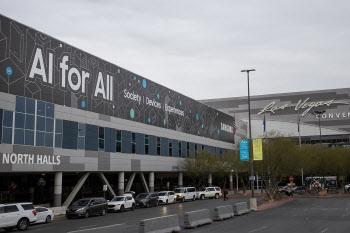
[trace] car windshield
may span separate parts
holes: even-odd
[[[147,198],[149,195],[150,194],[144,193],[143,194],[139,194],[136,198]]]
[[[167,193],[165,192],[162,192],[158,193],[158,196],[167,196]]]
[[[205,191],[207,189],[205,188],[201,188],[200,191]]]
[[[84,206],[88,205],[88,204],[90,200],[86,199],[84,200],[79,200],[74,203],[73,206]]]
[[[115,197],[110,201],[124,201],[125,197]]]
[[[184,189],[178,188],[179,189],[175,189],[174,192],[177,193],[184,193]]]

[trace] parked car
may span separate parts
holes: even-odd
[[[136,206],[134,198],[131,195],[127,194],[123,196],[117,196],[112,199],[113,200],[108,201],[108,211],[111,212],[115,212],[117,211],[124,212],[125,209],[129,209],[134,210]]]
[[[33,203],[16,203],[12,204],[0,204],[0,228],[2,228],[6,230],[6,231],[10,231],[14,228],[18,228],[18,231],[23,231],[27,229],[29,225],[37,221],[37,212],[34,208],[32,204]]]
[[[279,192],[284,194],[288,196],[293,195],[292,193],[293,189],[298,188],[295,186],[285,186],[279,190]]]
[[[204,200],[206,198],[213,198],[218,199],[220,195],[221,191],[222,190],[218,187],[203,187],[200,191],[196,193],[196,197],[199,199]]]
[[[344,186],[345,192],[350,193],[350,184],[348,184]]]
[[[37,219],[36,223],[50,223],[54,218],[54,211],[50,209],[44,207],[38,206],[34,208],[36,209],[37,215]]]
[[[85,198],[77,201],[73,204],[67,208],[66,213],[67,218],[78,217],[83,217],[87,218],[91,215],[100,215],[104,216],[106,213],[108,209],[107,201],[103,198]]]
[[[193,187],[185,187],[181,188],[177,188],[174,190],[176,198],[176,200],[181,200],[179,201],[185,202],[185,200],[191,200],[195,201],[196,199],[196,189]]]
[[[145,207],[147,208],[151,206],[158,206],[159,202],[158,201],[158,197],[157,193],[142,193],[138,195],[137,195],[135,199],[136,205],[138,207]]]
[[[175,193],[172,191],[163,191],[158,193],[158,198],[159,204],[165,204],[176,203]]]
[[[292,189],[292,195],[296,194],[299,195],[305,195],[306,193],[306,192],[310,189],[304,186],[298,186],[300,187],[296,187]]]

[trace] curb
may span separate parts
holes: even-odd
[[[64,215],[57,215],[59,216],[55,216],[53,220],[53,221],[58,220],[64,219],[67,217]]]
[[[290,199],[283,201],[281,201],[277,203],[264,207],[258,209],[258,211],[261,211],[272,208],[282,205],[286,203],[294,201],[296,199],[292,198],[294,199]]]
[[[293,198],[337,198],[346,197],[350,197],[350,195],[348,194],[344,194],[346,195],[337,195],[321,196],[305,196],[307,195],[303,196],[293,196]]]

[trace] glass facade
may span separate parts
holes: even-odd
[[[172,139],[122,130],[58,119],[54,119],[54,104],[44,102],[17,96],[16,103],[15,112],[0,109],[0,143],[49,147],[54,147],[66,149],[75,149],[93,151],[116,152],[135,154],[141,154],[157,156],[188,157],[197,155],[199,150],[208,149],[214,153],[221,156],[225,151],[225,149],[213,147]]]

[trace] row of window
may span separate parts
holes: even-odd
[[[0,142],[8,144],[13,144],[64,148],[65,149],[77,149],[93,151],[114,152],[118,152],[136,154],[157,155],[179,157],[188,157],[191,155],[195,155],[201,151],[208,150],[217,155],[222,155],[225,151],[225,149],[167,138],[121,130],[93,125],[58,119],[54,119],[54,104],[37,101],[28,98],[16,97],[16,110],[15,115],[13,112],[0,109]],[[11,133],[14,132],[14,137]]]

